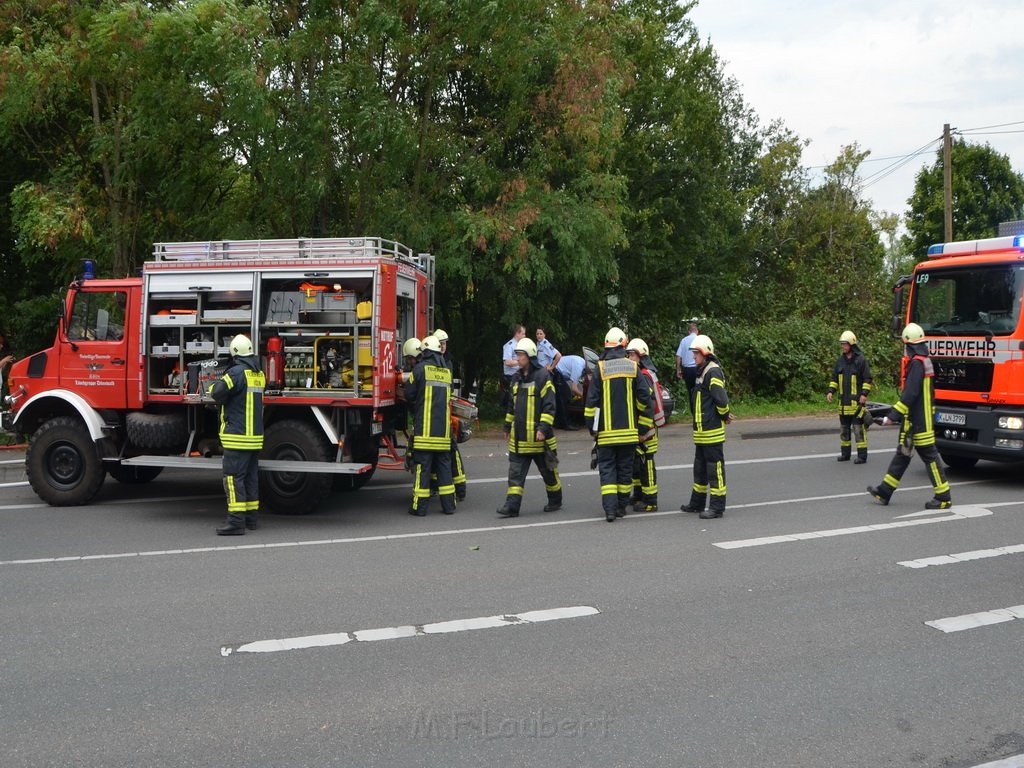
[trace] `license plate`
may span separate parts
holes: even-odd
[[[966,424],[966,415],[957,413],[948,413],[938,412],[936,415],[936,423],[962,426]]]
[[[382,434],[382,424],[376,421],[371,423],[371,434]]]

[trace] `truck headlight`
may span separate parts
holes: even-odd
[[[1002,429],[1019,430],[1024,429],[1024,417],[1014,416],[1004,416],[998,418],[998,427]]]

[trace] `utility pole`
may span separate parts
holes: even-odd
[[[952,179],[951,156],[951,142],[950,125],[946,123],[943,130],[943,168],[944,190],[944,212],[945,216],[944,241],[949,242],[953,241],[952,209]]]

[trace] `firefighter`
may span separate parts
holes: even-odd
[[[496,511],[500,517],[515,517],[519,515],[525,481],[531,462],[535,463],[544,481],[547,494],[547,503],[543,509],[546,513],[560,510],[562,503],[562,491],[557,466],[557,444],[553,429],[556,408],[554,387],[549,371],[540,364],[537,357],[538,346],[529,338],[522,338],[516,344],[515,350],[520,370],[512,377],[510,405],[506,414],[504,430],[508,441],[509,460],[508,489],[504,505]]]
[[[655,456],[658,449],[658,428],[652,421],[650,428],[640,434],[634,462],[632,484],[632,508],[634,512],[654,512],[658,510],[658,492]],[[641,375],[646,378],[651,391],[651,416],[653,421],[659,393],[657,370],[650,356],[647,344],[639,337],[630,340],[627,346],[627,356],[637,364]]]
[[[429,505],[431,473],[436,474],[442,511],[447,515],[455,512],[455,490],[452,482],[450,457],[451,439],[451,415],[450,400],[452,376],[442,356],[440,343],[436,337],[428,336],[422,340],[422,357],[411,372],[405,385],[405,395],[413,414],[412,456],[414,465],[413,497],[408,513],[418,516],[425,516]]]
[[[585,415],[591,434],[596,440],[602,505],[606,520],[612,522],[625,515],[631,492],[634,458],[640,435],[648,431],[653,423],[649,413],[651,394],[647,378],[639,374],[639,366],[625,355],[626,335],[620,328],[612,327],[606,335],[604,343],[605,349],[595,368],[587,395]]]
[[[933,498],[925,504],[926,509],[946,509],[952,506],[950,488],[941,466],[933,429],[934,407],[933,383],[934,371],[923,329],[917,323],[909,323],[903,330],[901,337],[905,345],[906,369],[903,386],[899,400],[880,424],[901,423],[899,443],[886,475],[878,486],[868,486],[867,492],[882,505],[888,504],[909,464],[915,447],[926,467],[934,492]]]
[[[462,459],[457,440],[453,434],[450,456],[456,501],[461,502],[466,499],[466,476]],[[448,334],[442,329],[435,329],[432,334],[440,341],[441,352],[447,366],[454,373],[454,367],[448,349]]]
[[[233,361],[222,377],[210,386],[209,393],[220,408],[220,439],[223,449],[223,466],[224,484],[227,500],[227,517],[224,524],[215,530],[218,535],[243,535],[247,529],[253,530],[258,527],[259,496],[258,455],[263,446],[263,394],[265,379],[249,338],[239,333],[231,340],[229,348]]]
[[[714,354],[714,347],[710,338],[699,333],[689,345],[698,368],[691,403],[695,449],[693,468],[694,481],[689,503],[681,506],[682,512],[699,513],[700,519],[711,519],[723,517],[726,505],[726,485],[724,455],[725,425],[734,420],[729,404],[722,367]],[[710,506],[704,508],[710,491]]]
[[[840,402],[840,444],[841,452],[836,460],[843,462],[851,460],[852,432],[856,435],[857,456],[852,463],[861,465],[867,461],[867,432],[863,419],[865,406],[873,381],[869,363],[859,348],[855,334],[848,329],[840,335],[841,352],[835,364],[826,396],[826,401],[831,402],[838,391]]]

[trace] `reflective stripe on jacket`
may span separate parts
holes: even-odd
[[[209,391],[215,402],[221,405],[219,437],[224,449],[250,451],[259,451],[263,446],[263,393],[265,385],[265,375],[260,371],[258,359],[254,356],[235,357],[234,363],[222,376],[211,385]]]
[[[717,361],[706,359],[703,367],[699,369],[693,396],[693,439],[696,444],[712,444],[725,442],[724,418],[729,413],[730,409],[722,370]]]
[[[832,377],[828,386],[828,391],[834,394],[839,393],[841,415],[855,415],[860,409],[859,400],[861,396],[867,397],[871,391],[873,380],[869,364],[857,345],[851,345],[852,356],[848,358],[846,354],[840,354],[834,367]]]
[[[425,349],[421,360],[412,370],[405,385],[405,396],[412,409],[414,418],[414,433],[412,439],[413,450],[438,451],[451,451],[451,414],[450,401],[452,381],[452,373],[439,353]]]
[[[544,453],[545,447],[557,448],[553,427],[556,409],[556,393],[550,374],[546,369],[532,362],[525,373],[521,370],[512,378],[511,395],[505,421],[505,428],[508,433],[508,450],[513,453],[522,454]],[[537,442],[536,431],[541,431],[545,436],[545,441]]]
[[[640,376],[637,364],[628,358],[623,348],[613,348],[606,351],[596,367],[588,390],[585,417],[591,430],[595,430],[594,422],[596,417],[597,444],[602,445],[626,445],[639,443],[639,430],[645,432],[654,424],[649,414],[651,393],[649,381],[645,376]]]

